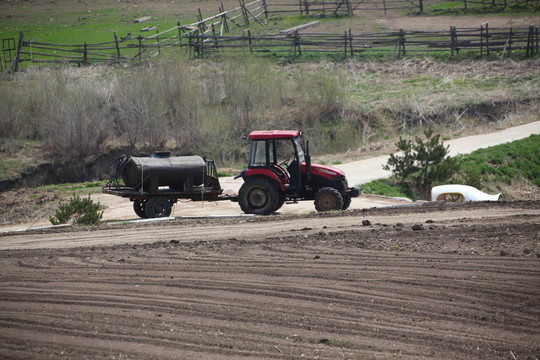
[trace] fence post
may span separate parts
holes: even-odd
[[[351,16],[353,15],[353,10],[351,5],[350,0],[344,0],[346,1],[347,9],[348,14]]]
[[[199,28],[201,29],[201,33],[203,33],[207,30],[206,25],[203,21],[202,13],[200,8],[198,8],[199,18]]]
[[[143,38],[140,34],[137,38],[139,43],[138,46],[138,51],[139,49],[138,56],[140,62],[142,59],[142,40]]]
[[[188,39],[189,56],[190,60],[191,59],[193,58],[192,47],[192,34],[189,34]]]
[[[467,10],[467,0],[464,0],[464,9]]]
[[[298,54],[301,55],[302,55],[302,53],[300,45],[300,39],[299,34],[297,29],[295,32],[296,45],[298,49]]]
[[[420,9],[420,13],[423,13],[424,8],[423,4],[423,0],[420,0],[419,3]]]
[[[248,40],[250,52],[251,53],[253,52],[252,43],[251,33],[250,29],[247,30],[248,34]]]
[[[244,19],[245,25],[250,25],[249,19],[245,6],[245,2],[243,0],[239,0],[239,2],[242,13]]]
[[[294,50],[294,57],[296,57],[296,50],[298,46],[298,51],[299,55],[301,55],[301,51],[300,47],[299,42],[298,30],[296,30],[294,34],[292,44],[289,53],[287,61],[289,64],[291,61],[291,56]]]
[[[222,29],[226,32],[228,33],[229,32],[229,28],[228,24],[227,17],[226,15],[223,15],[222,22]]]
[[[197,58],[203,58],[204,54],[204,48],[203,50],[204,44],[204,43],[202,40],[202,33],[200,34],[197,33],[195,36],[196,36],[195,49],[195,53]]]
[[[87,43],[85,41],[84,45],[83,60],[83,65],[87,65],[88,63],[87,47]]]
[[[22,31],[21,31],[19,36],[19,40],[18,45],[14,59],[14,66],[13,73],[15,73],[18,71],[20,60],[20,54],[22,50],[23,41],[24,35]]]
[[[512,47],[513,29],[511,26],[510,31],[510,32],[508,40],[508,46],[509,44],[508,51],[508,57],[512,56],[511,55]]]
[[[178,20],[177,24],[178,30],[179,44],[179,48],[181,51],[182,45],[182,29],[181,24]],[[190,43],[190,58],[191,56],[191,41]]]
[[[268,18],[268,13],[266,0],[263,0],[263,6],[265,17],[266,18]]]
[[[488,56],[490,55],[489,44],[489,35],[488,31],[489,31],[488,27],[488,23],[486,21],[485,26],[486,24],[485,28],[486,44],[486,52]]]
[[[218,38],[216,34],[214,23],[212,23],[212,34],[214,38],[214,42],[216,46],[217,49],[218,46]]]
[[[119,46],[118,37],[116,33],[114,33],[115,43],[117,55],[117,58],[119,61],[120,57],[120,50]]]
[[[156,38],[158,51],[158,55],[161,55],[160,46],[159,31],[160,30],[156,29],[156,33],[157,37]]]
[[[533,55],[535,53],[533,52],[534,46],[534,30],[533,25],[530,25],[529,28],[527,40],[526,56],[528,57]]]
[[[400,27],[400,43],[402,50],[403,55],[405,55],[405,32],[402,27],[401,29]]]
[[[455,26],[450,26],[450,36],[451,52],[451,56],[454,56],[454,52],[456,47],[455,31]]]
[[[481,24],[480,33],[480,56],[483,57],[483,32],[484,28],[483,24]]]
[[[344,57],[347,58],[347,52],[348,42],[347,31],[345,31],[344,36]]]
[[[349,35],[350,52],[351,56],[354,56],[353,45],[353,37],[351,31],[351,29],[348,29]]]
[[[536,47],[534,53],[537,54],[538,54],[538,25],[536,28]]]

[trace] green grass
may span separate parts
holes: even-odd
[[[31,165],[30,161],[22,163],[18,159],[10,158],[0,160],[0,179],[7,179],[15,176],[20,174],[21,169]]]
[[[512,184],[514,180],[522,179],[540,188],[540,135],[537,134],[521,140],[475,151],[471,154],[462,156],[461,160],[462,162],[461,168],[463,173],[471,173],[479,175],[483,184],[487,187],[495,188],[498,184]]]
[[[218,177],[230,177],[238,175],[242,170],[237,170],[239,171],[218,171]]]
[[[38,191],[48,192],[53,191],[58,191],[67,193],[88,194],[98,193],[101,192],[102,188],[108,181],[104,180],[103,181],[99,181],[79,183],[66,183],[62,184],[46,185],[35,188]]]
[[[412,190],[406,185],[400,184],[392,179],[378,179],[361,185],[362,192],[366,194],[370,194],[386,196],[391,197],[398,197],[413,198]]]
[[[19,176],[25,169],[39,165],[45,161],[37,159],[36,153],[42,153],[43,146],[41,142],[33,140],[22,140],[4,139],[6,138],[0,140],[0,179],[8,179]]]
[[[86,42],[90,44],[113,41],[115,32],[120,38],[131,32],[135,38],[139,35],[148,36],[155,34],[155,29],[151,32],[141,32],[140,29],[149,26],[157,26],[158,30],[163,31],[175,27],[178,20],[175,16],[165,17],[161,16],[143,23],[133,23],[134,19],[147,15],[153,16],[151,13],[134,12],[130,11],[122,12],[112,8],[91,12],[74,12],[55,15],[47,14],[32,14],[25,17],[23,22],[18,17],[8,18],[2,18],[0,25],[0,38],[15,38],[18,42],[19,32],[24,32],[25,40],[35,39],[36,42],[43,42],[57,44],[82,44]],[[196,17],[191,20],[196,21]]]

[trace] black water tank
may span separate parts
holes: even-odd
[[[157,157],[130,157],[123,171],[122,177],[126,186],[135,188],[139,190],[142,184],[144,191],[154,193],[157,191],[160,186],[169,186],[172,190],[191,192],[194,186],[203,184],[206,168],[206,162],[199,156],[183,156],[181,157],[169,157],[165,158]]]

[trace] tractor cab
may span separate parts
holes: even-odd
[[[293,130],[272,130],[270,131],[253,131],[249,136],[251,146],[248,165],[236,178],[242,177],[245,181],[239,192],[239,204],[244,212],[258,214],[269,214],[280,208],[287,200],[295,202],[299,200],[314,200],[317,211],[343,210],[349,207],[352,197],[358,196],[360,192],[358,188],[349,188],[345,175],[341,170],[311,163],[308,146],[304,144],[301,131]]]
[[[297,191],[302,187],[301,164],[306,162],[305,157],[304,145],[300,131],[257,131],[250,134],[251,146],[248,168],[257,171],[257,169],[269,169],[278,177],[283,186],[283,189],[290,193]]]

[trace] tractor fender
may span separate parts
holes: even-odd
[[[248,178],[257,177],[268,178],[275,182],[277,186],[281,191],[285,191],[284,185],[280,178],[276,174],[275,172],[269,169],[263,168],[258,169],[258,168],[244,169],[238,177],[242,177],[246,182]]]

